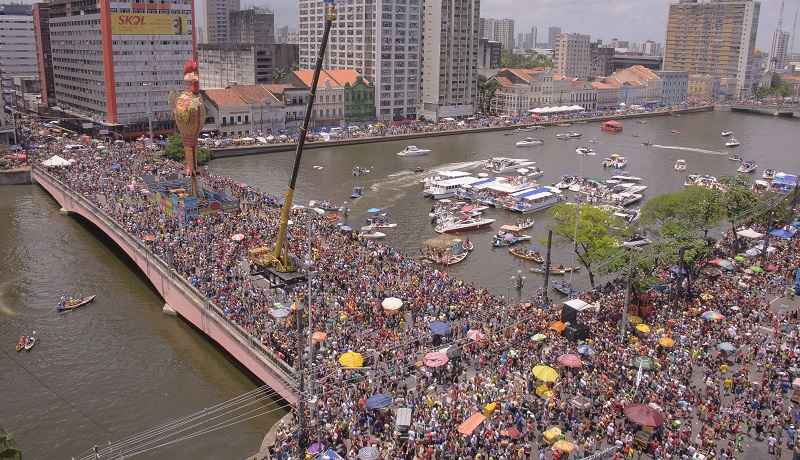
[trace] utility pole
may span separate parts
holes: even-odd
[[[678,301],[682,294],[683,275],[684,267],[684,259],[685,247],[681,247],[679,250],[679,263],[678,268],[676,289],[674,295],[672,305],[672,310],[675,311],[678,306]]]
[[[552,230],[548,230],[548,237],[546,257],[545,264],[545,269],[544,286],[543,284],[545,300],[549,305],[548,291],[549,287],[549,281],[551,258],[552,236]]]
[[[151,107],[151,97],[150,88],[152,85],[152,83],[142,83],[142,86],[146,87],[147,95],[147,108],[148,122],[149,136],[150,146],[153,142],[152,116]]]
[[[625,338],[628,319],[628,315],[630,307],[634,262],[634,258],[635,252],[633,248],[629,248],[630,255],[627,282],[624,305],[621,330],[621,339],[624,344],[626,338]]]

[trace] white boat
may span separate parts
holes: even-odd
[[[486,170],[498,174],[516,171],[521,168],[527,168],[535,165],[535,162],[523,159],[516,159],[501,157],[494,157],[486,161],[484,168]]]
[[[432,181],[450,179],[469,176],[472,174],[463,171],[443,170],[444,171],[439,171],[434,175],[420,180],[420,183],[426,188]]]
[[[609,157],[605,157],[602,164],[603,167],[610,167],[614,166],[615,158]]]
[[[742,160],[742,158],[735,154],[731,154],[728,158],[729,160],[734,161],[741,162]]]
[[[623,192],[618,194],[611,194],[606,201],[616,206],[624,207],[634,203],[642,199],[643,195],[642,194],[627,192]]]
[[[740,145],[740,143],[737,139],[733,138],[731,138],[727,143],[726,141],[725,146],[729,148],[734,147],[736,147]]]
[[[697,181],[701,176],[697,174],[690,174],[686,176],[684,184],[687,187],[697,185]]]
[[[517,147],[521,147],[534,146],[543,145],[544,141],[535,138],[529,137],[527,137],[527,138],[523,140],[518,142],[515,144]]]
[[[473,176],[465,176],[451,179],[437,180],[432,181],[423,192],[423,196],[438,199],[448,198],[454,196],[457,190],[463,186],[483,180]]]
[[[631,175],[629,172],[621,172],[619,173],[614,175],[610,178],[622,181],[639,182],[643,181],[641,177]]]
[[[519,212],[524,214],[546,209],[554,205],[567,200],[556,187],[544,187],[539,189],[524,191],[509,195],[504,202],[503,207],[512,211]]]
[[[627,164],[628,162],[626,158],[622,156],[618,156],[614,159],[614,163],[613,165],[614,167],[619,169],[624,168]]]
[[[362,227],[359,236],[369,239],[376,239],[385,238],[386,234],[375,230],[373,225],[367,225],[369,226]]]
[[[593,143],[598,143],[600,142],[596,139],[598,138],[593,138],[588,142]]]
[[[527,132],[532,132],[533,130],[533,128],[528,126],[524,127],[520,127],[516,128],[514,132],[516,133]]]
[[[762,174],[762,178],[766,180],[771,180],[775,178],[776,173],[774,169],[770,168],[766,168],[763,172]]]
[[[686,170],[687,164],[686,166],[686,161],[683,159],[678,159],[676,162],[674,169],[677,171],[682,171]]]
[[[517,170],[517,174],[521,177],[530,178],[535,178],[543,175],[544,174],[543,170],[536,166],[525,168],[521,168]]]
[[[594,150],[588,147],[582,146],[581,146],[576,149],[576,153],[578,154],[595,155],[595,154]]]
[[[718,185],[716,177],[708,175],[699,175],[696,180],[694,185],[700,186],[712,189],[717,189]]]
[[[624,222],[627,224],[632,224],[639,220],[641,213],[640,209],[636,208],[627,209],[619,207],[613,211],[613,215],[620,218]]]
[[[464,215],[456,216],[441,223],[434,228],[437,233],[457,233],[481,229],[489,226],[497,220],[479,217],[471,217]]]
[[[731,131],[724,131],[720,134],[724,137],[730,136],[734,133]]]
[[[579,178],[568,174],[564,174],[561,181],[555,184],[554,183],[554,187],[561,189],[566,189],[575,183],[579,182]]]
[[[397,153],[398,156],[411,156],[424,155],[430,153],[430,149],[421,149],[415,146],[411,145],[404,148],[404,149]]]
[[[754,171],[757,167],[754,160],[748,160],[743,162],[741,166],[737,169],[737,172],[744,173],[749,173]]]

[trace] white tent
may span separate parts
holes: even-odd
[[[580,299],[573,299],[565,302],[563,304],[572,308],[577,311],[582,311],[588,309],[599,309],[598,305],[588,303]]]
[[[59,167],[68,166],[72,164],[67,160],[55,154],[54,156],[42,162],[43,166]]]
[[[759,233],[753,230],[748,228],[749,229],[741,230],[737,231],[737,236],[756,239],[765,236],[761,233]]]

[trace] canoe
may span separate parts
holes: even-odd
[[[56,310],[63,312],[64,311],[70,311],[85,305],[93,301],[96,295],[91,295],[93,296],[85,297],[81,300],[80,300],[73,305],[65,305],[63,306],[59,305]]]
[[[575,267],[563,266],[550,266],[550,275],[563,275],[570,272],[579,270],[580,266]],[[532,272],[543,274],[545,273],[543,266],[541,267],[533,267],[529,270]]]
[[[445,259],[434,259],[427,257],[421,257],[421,262],[426,265],[433,264],[439,264],[447,266],[455,264],[460,262],[464,260],[468,255],[468,251],[461,252],[463,253],[450,256]]]
[[[543,257],[539,252],[520,247],[509,247],[508,249],[511,254],[522,259],[534,261],[538,263],[543,263],[544,261]]]
[[[16,346],[16,351],[18,352],[25,348],[25,344],[19,344],[19,342]]]
[[[578,290],[570,289],[566,282],[553,280],[551,282],[555,290],[559,292],[564,295],[573,295],[578,293]]]

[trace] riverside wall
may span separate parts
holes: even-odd
[[[291,369],[258,341],[251,337],[240,327],[226,319],[219,308],[158,257],[153,254],[139,241],[126,232],[118,223],[106,215],[86,198],[75,193],[41,167],[33,166],[32,171],[34,180],[53,197],[66,212],[80,215],[93,224],[116,243],[150,281],[165,301],[170,306],[183,318],[216,343],[259,380],[271,388],[290,404],[297,403],[297,383]]]
[[[31,176],[31,172],[29,167],[20,167],[12,170],[0,171],[0,186],[11,185],[27,185],[32,183]]]

